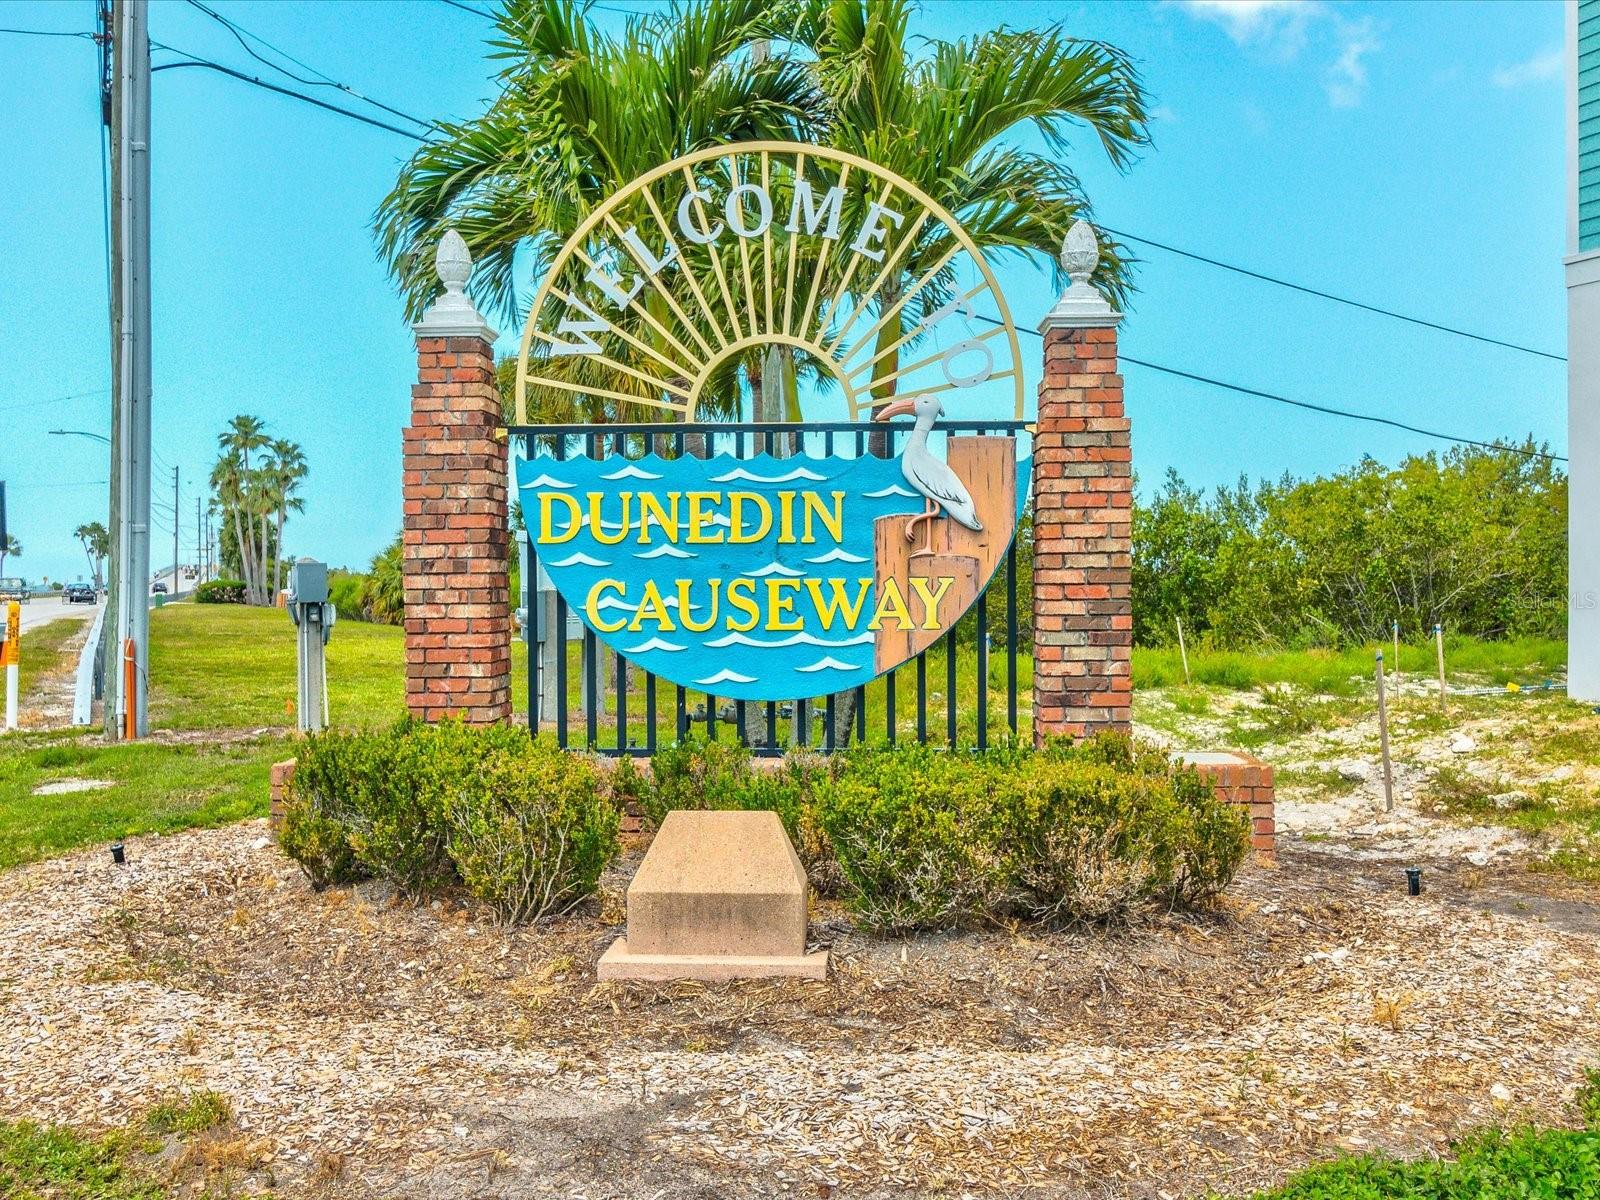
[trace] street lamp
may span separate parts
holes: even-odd
[[[87,437],[101,442],[109,446],[110,438],[105,435],[88,431],[56,429],[48,432],[52,435],[70,435]]]

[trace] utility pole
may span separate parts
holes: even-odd
[[[202,498],[197,495],[196,502],[196,588],[204,581],[203,558],[204,551],[202,513]]]
[[[172,595],[175,599],[179,591],[179,566],[180,546],[179,531],[181,527],[180,509],[179,468],[175,466],[173,470],[174,501],[173,508],[173,544]]]
[[[114,552],[116,568],[112,646],[125,655],[131,650],[132,671],[111,673],[118,682],[110,725],[130,737],[148,734],[148,712],[151,452],[150,205],[150,59],[147,0],[113,0],[113,158],[116,170],[113,277],[116,363],[113,463],[115,490]]]

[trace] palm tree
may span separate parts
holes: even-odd
[[[707,145],[761,138],[803,136],[818,99],[809,72],[799,63],[773,57],[755,63],[743,52],[775,31],[773,0],[708,0],[666,13],[633,17],[621,39],[609,37],[590,24],[584,6],[571,0],[507,0],[497,20],[502,92],[482,118],[440,125],[440,135],[413,155],[374,219],[378,243],[415,319],[439,290],[432,269],[432,249],[449,226],[461,232],[474,256],[473,293],[483,307],[516,324],[529,297],[517,294],[512,265],[519,253],[539,277],[569,230],[606,197],[655,166]],[[601,419],[617,414],[614,406],[575,403],[562,393],[534,398],[543,419]],[[603,386],[650,399],[648,388],[611,376]],[[579,357],[559,365],[576,375],[593,368]]]
[[[303,512],[305,502],[295,494],[308,472],[308,466],[301,447],[296,443],[283,439],[275,439],[270,444],[270,458],[266,471],[269,477],[269,493],[274,503],[276,520],[273,553],[275,565],[273,584],[274,588],[282,587],[282,540],[288,511]]]
[[[226,513],[231,515],[249,602],[255,604],[267,603],[265,588],[265,512],[260,506],[261,478],[251,465],[250,454],[270,443],[261,418],[241,414],[231,420],[227,429],[217,437],[222,454],[212,472],[211,483]],[[255,540],[257,531],[254,521],[260,515],[262,551],[258,556]]]
[[[1090,209],[1077,178],[1065,161],[1074,129],[1093,133],[1112,164],[1121,168],[1147,139],[1145,103],[1137,72],[1125,54],[1104,43],[1067,38],[1057,26],[1043,31],[1000,30],[953,42],[933,40],[917,56],[908,51],[911,0],[805,0],[793,38],[815,54],[815,79],[826,100],[827,139],[835,148],[852,151],[903,176],[949,210],[986,256],[1011,253],[1052,262],[1071,223]],[[877,334],[872,392],[879,403],[893,395],[902,355],[916,340],[894,347],[954,293],[955,267],[948,266]],[[883,312],[950,249],[950,231],[932,221],[878,290],[876,309]],[[1127,289],[1126,269],[1112,245],[1104,244],[1096,282],[1120,300]],[[1048,154],[999,143],[999,139],[1026,123],[1042,134]],[[855,719],[855,692],[836,703],[836,741],[847,742]],[[886,441],[874,438],[873,453],[887,453]]]
[[[104,525],[98,521],[78,526],[73,533],[83,547],[91,569],[91,577],[94,587],[98,590],[102,585],[102,569],[104,561],[109,552],[109,535]]]
[[[20,557],[23,552],[23,547],[14,535],[8,535],[0,540],[0,575],[4,574],[5,563],[8,556]]]

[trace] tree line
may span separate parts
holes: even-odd
[[[298,491],[309,470],[302,448],[295,442],[270,436],[261,418],[239,414],[218,437],[220,453],[208,479],[213,493],[212,508],[219,518],[220,560],[223,570],[243,583],[246,603],[270,606],[287,579],[281,552],[284,529],[290,513],[303,511],[304,505]]]

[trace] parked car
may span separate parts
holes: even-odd
[[[155,582],[152,586],[151,590],[152,594],[162,594],[164,595],[168,593],[168,586],[163,582]]]
[[[24,580],[19,577],[0,578],[0,603],[11,601],[26,603],[30,600],[31,594]]]
[[[67,584],[62,593],[63,603],[76,603],[85,602],[93,604],[97,599],[96,591],[92,584],[78,582]]]

